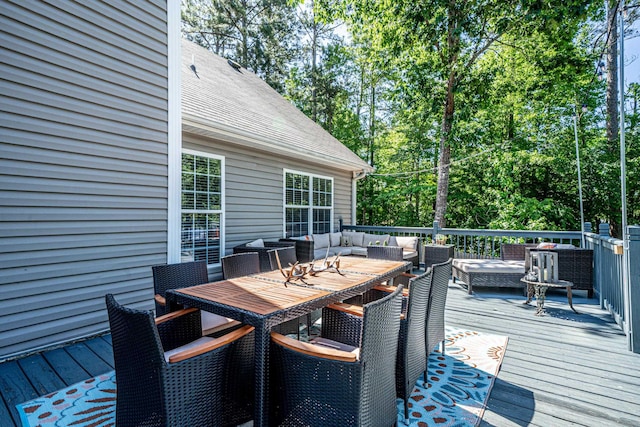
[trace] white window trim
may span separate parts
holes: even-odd
[[[313,205],[313,178],[323,179],[331,181],[331,207],[328,209],[323,206],[317,207],[329,210],[331,211],[330,220],[330,230],[334,230],[335,200],[335,185],[334,178],[330,176],[326,176],[292,169],[283,169],[282,181],[283,197],[283,227],[282,232],[283,237],[286,237],[286,209],[290,207],[293,208],[301,208],[297,205],[287,205],[286,200],[286,175],[289,173],[307,176],[310,178],[309,204],[307,207],[310,211],[308,223],[309,234],[313,234],[313,214],[312,210],[317,206]]]
[[[182,159],[182,154],[187,154],[220,160],[221,164],[221,198],[220,221],[220,258],[225,257],[226,239],[226,179],[225,181],[226,174],[225,170],[226,166],[226,158],[222,156],[200,151],[188,149],[183,149],[181,152],[180,159]],[[213,212],[217,213],[217,211],[201,210],[190,209],[184,210],[182,208],[181,197],[178,205],[179,207],[180,219],[179,223],[181,224],[181,214],[184,212],[192,213],[203,212]],[[210,266],[220,266],[222,262],[215,264],[207,264]],[[178,260],[180,256],[181,244],[178,247]],[[182,175],[182,166],[180,166],[180,179]],[[180,184],[180,196],[182,192],[182,187]],[[182,160],[179,164],[182,165]]]
[[[181,116],[181,37],[180,33],[181,17],[180,10],[181,2],[177,0],[168,0],[167,5],[167,49],[168,77],[167,136],[168,140],[167,157],[167,263],[176,263],[180,261],[181,241],[180,231],[181,227],[181,165],[182,133]]]

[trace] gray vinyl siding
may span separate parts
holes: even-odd
[[[166,1],[0,1],[0,359],[108,330],[104,294],[115,293],[120,301],[141,308],[152,308],[151,265],[167,262],[167,24]]]
[[[263,151],[253,150],[223,142],[183,133],[183,148],[216,154],[225,157],[225,173],[226,196],[225,245],[227,254],[232,252],[234,246],[259,238],[274,240],[283,237],[283,168],[330,177],[334,178],[334,228],[338,229],[340,217],[348,224],[351,218],[351,173],[321,165],[302,162],[292,158],[279,157]]]

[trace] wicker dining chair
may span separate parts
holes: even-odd
[[[206,261],[194,261],[171,264],[152,265],[152,270],[154,285],[156,315],[160,316],[166,314],[168,311],[165,298],[166,291],[169,289],[175,289],[207,283],[209,281]]]
[[[189,262],[170,264],[165,264],[152,266],[156,309],[156,316],[167,314],[166,293],[167,289],[176,289],[208,283],[209,281],[206,261],[195,261]],[[239,322],[233,320],[228,318],[204,311],[201,312],[202,331],[203,335],[209,335],[239,325]]]
[[[257,252],[244,252],[240,253],[237,253],[225,256],[221,258],[223,275],[224,280],[258,273],[261,271],[260,266],[259,256]]]
[[[440,342],[441,346],[441,353],[444,354],[445,350],[445,327],[444,314],[449,282],[452,270],[452,261],[451,257],[448,261],[432,265],[432,281],[427,318],[427,325],[426,344],[427,356]]]
[[[427,323],[427,314],[432,282],[432,269],[428,268],[426,272],[421,275],[409,278],[409,289],[402,289],[404,294],[401,319],[396,362],[396,395],[404,401],[404,417],[408,420],[408,400],[418,379],[426,371],[428,357],[425,340]],[[332,304],[324,311],[326,327],[323,331],[323,335],[332,336],[338,340],[342,340],[352,343],[359,341],[358,313],[358,307],[347,307],[342,304]],[[397,286],[376,287],[372,290],[373,300],[379,299],[396,290]],[[340,320],[351,322],[352,326],[339,325]],[[352,314],[349,316],[342,314],[340,309]]]
[[[275,270],[281,268],[288,268],[292,266],[298,262],[296,254],[296,250],[294,246],[289,246],[291,247],[277,248],[273,249],[269,251],[269,256],[271,264],[271,270]]]
[[[359,342],[341,343],[325,338],[319,339],[312,343],[302,342],[273,332],[271,359],[272,372],[271,395],[275,401],[273,407],[276,425],[283,425],[390,426],[396,424],[397,418],[395,379],[395,362],[399,335],[402,286],[394,292],[361,308],[363,314],[359,324]]]
[[[117,382],[116,425],[135,426],[236,425],[251,418],[252,392],[244,395],[247,401],[235,401],[238,394],[228,391],[233,384],[244,373],[235,370],[229,354],[230,349],[253,331],[253,327],[245,326],[218,338],[202,337],[199,311],[194,308],[179,310],[154,319],[153,312],[133,309],[120,305],[110,293],[105,298],[108,313]]]
[[[345,303],[359,305],[366,304],[391,291],[387,285],[391,283],[394,285],[404,285],[404,293],[406,297],[408,291],[409,279],[415,276],[407,272],[403,272],[393,278],[391,282],[386,282],[376,287],[377,288],[381,286],[385,288],[383,293],[376,292],[375,288],[364,293],[364,294],[344,300]],[[397,261],[403,261],[403,250],[401,247],[393,246],[384,246],[372,245],[367,247],[367,258],[374,259]],[[403,311],[406,307],[406,300],[403,303]]]

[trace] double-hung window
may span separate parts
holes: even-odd
[[[326,233],[332,231],[333,205],[333,179],[331,178],[293,171],[285,171],[285,231],[287,237]]]
[[[224,173],[224,158],[204,153],[187,150],[183,150],[182,157],[181,214],[181,262],[206,260],[207,264],[219,264],[221,257],[221,247],[223,241],[221,233],[224,216],[224,185],[223,181]]]

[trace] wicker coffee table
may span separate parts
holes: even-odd
[[[528,297],[524,304],[529,304],[534,294],[535,294],[537,307],[536,314],[538,316],[544,315],[544,305],[546,292],[548,288],[565,288],[567,292],[567,296],[570,307],[576,314],[579,314],[572,305],[572,291],[573,283],[565,280],[559,280],[552,282],[544,282],[532,281],[522,278],[520,281],[527,284],[527,293]]]

